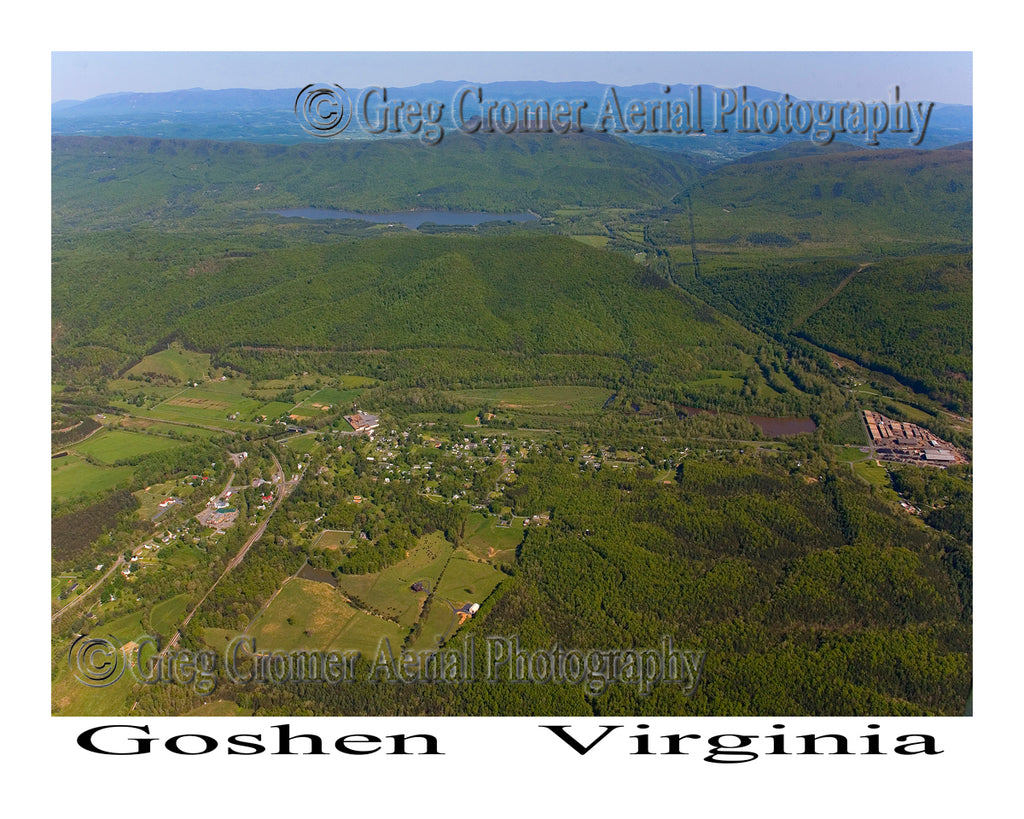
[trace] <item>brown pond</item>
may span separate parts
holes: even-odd
[[[311,566],[307,562],[298,573],[296,577],[313,581],[326,583],[337,589],[338,582],[329,571]]]
[[[816,429],[816,423],[810,418],[804,418],[790,417],[774,418],[758,416],[748,416],[748,420],[760,429],[762,433],[770,437],[776,437],[794,435],[805,433],[813,433]]]

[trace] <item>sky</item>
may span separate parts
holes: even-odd
[[[51,101],[83,100],[107,93],[168,91],[189,88],[300,88],[312,82],[331,82],[350,88],[373,86],[401,87],[442,80],[482,83],[506,80],[591,81],[620,87],[650,82],[716,85],[720,87],[756,86],[806,99],[872,100],[886,98],[891,87],[899,84],[904,98],[972,105],[973,63],[971,51],[838,52],[655,52],[651,51],[439,52],[387,51],[364,52],[204,51],[53,51]]]

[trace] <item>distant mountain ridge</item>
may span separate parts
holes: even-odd
[[[300,88],[208,90],[193,88],[164,92],[128,92],[107,94],[83,101],[60,100],[51,105],[53,135],[132,136],[289,144],[319,139],[303,130],[293,112]],[[698,86],[703,96],[704,134],[628,133],[625,138],[649,147],[702,155],[711,162],[723,162],[797,142],[809,142],[808,134],[777,132],[773,134],[713,133],[712,108],[716,88],[710,85],[649,83],[629,86],[613,86],[625,117],[630,100],[648,102],[691,101]],[[591,127],[604,107],[611,85],[593,82],[508,81],[489,83],[466,81],[439,81],[408,87],[386,87],[391,100],[439,101],[445,105],[444,124],[447,133],[455,129],[453,114],[456,96],[463,88],[480,88],[485,104],[504,101],[545,100],[552,104],[560,100],[586,102],[583,128]],[[935,103],[928,128],[925,149],[973,140],[973,107]],[[784,93],[746,85],[747,98],[759,104],[781,99]],[[882,133],[879,138],[882,147],[908,147],[906,134]],[[373,138],[358,127],[349,127],[340,137],[348,140]],[[865,138],[838,134],[836,141],[864,147]],[[353,106],[357,106],[364,89],[346,88]],[[480,104],[472,100],[467,116],[477,113]],[[913,99],[912,88],[905,91]]]

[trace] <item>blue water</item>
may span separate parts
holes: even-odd
[[[309,208],[275,210],[270,212],[287,217],[299,217],[309,219],[353,219],[375,223],[402,224],[414,230],[424,223],[430,222],[442,225],[475,225],[491,221],[510,221],[517,222],[538,220],[538,216],[528,213],[501,214],[478,212],[412,211],[376,214],[366,214],[337,210]]]

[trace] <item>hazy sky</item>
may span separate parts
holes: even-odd
[[[506,80],[589,81],[622,86],[647,82],[712,84],[722,87],[752,85],[808,99],[819,98],[869,100],[885,98],[892,85],[899,85],[904,99],[972,104],[972,56],[970,52],[417,52],[70,52],[52,53],[52,100],[86,99],[105,93],[167,91],[188,88],[300,88],[312,82],[331,82],[355,89],[370,86],[407,86],[439,80],[486,82]]]

